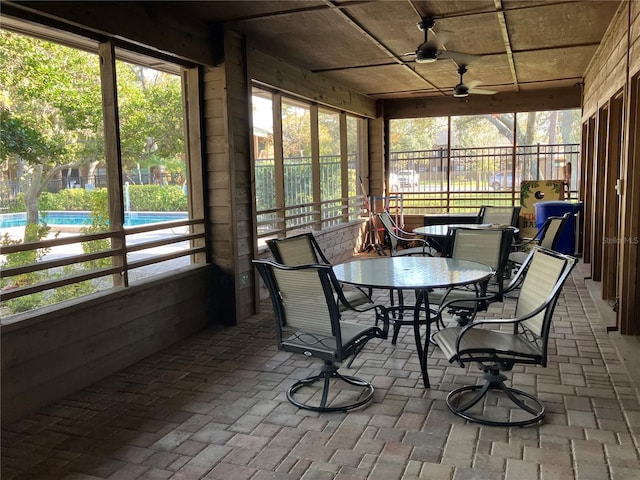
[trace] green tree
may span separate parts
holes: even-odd
[[[175,177],[183,177],[185,172],[181,81],[180,77],[138,65],[117,61],[121,146],[124,170],[135,170],[136,175],[130,179],[136,183],[142,183],[142,169],[149,171],[153,168],[169,171]]]
[[[85,166],[100,156],[102,131],[98,56],[78,50],[0,29],[0,56],[3,62],[3,68],[0,72],[0,82],[3,86],[0,105],[7,113],[2,120],[7,119],[14,142],[20,138],[27,143],[3,142],[3,161],[15,161],[15,167],[21,184],[28,224],[39,223],[38,199],[51,180],[60,176],[63,170]],[[6,145],[14,145],[10,150]]]
[[[282,107],[282,132],[283,152],[284,158],[307,156],[311,156],[311,146],[310,113],[308,108],[305,108],[283,102]]]

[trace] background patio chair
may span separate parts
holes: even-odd
[[[480,213],[480,224],[505,225],[513,226],[517,228],[519,225],[519,216],[521,208],[520,206],[482,206]]]
[[[513,236],[513,228],[498,228],[451,227],[448,231],[444,253],[447,257],[478,262],[493,268],[495,275],[488,281],[474,289],[453,287],[446,290],[438,289],[429,294],[429,302],[433,304],[450,303],[449,312],[456,315],[459,323],[466,323],[475,316],[478,311],[485,310],[490,302],[503,301],[505,274],[507,270],[507,264]],[[436,325],[442,325],[441,317]]]
[[[322,251],[314,236],[311,232],[307,232],[287,238],[271,239],[266,242],[276,262],[281,264],[290,266],[310,264],[325,264],[330,265],[330,263]],[[367,304],[372,302],[370,292],[366,292],[356,287],[343,285],[343,294],[351,306],[357,306]],[[339,304],[341,311],[349,307]]]
[[[381,322],[383,328],[344,321],[338,308],[338,302],[348,305],[330,265],[309,265],[287,266],[264,260],[254,260],[253,262],[269,290],[276,319],[277,341],[280,350],[322,359],[325,364],[319,374],[295,382],[287,391],[287,400],[300,408],[322,412],[346,411],[363,406],[373,399],[374,387],[367,381],[354,377],[340,374],[335,364],[355,355],[373,338],[387,339],[389,322],[386,310],[383,306],[370,304],[364,307],[349,309],[358,312],[370,312],[376,316],[376,323]],[[347,383],[348,388],[340,388],[331,394],[330,387],[332,380],[341,380]],[[296,392],[305,389],[304,401],[296,398]],[[322,389],[311,388],[315,382],[323,382]]]
[[[512,245],[512,251],[509,255],[509,260],[516,268],[523,264],[528,255],[531,248],[538,245],[551,250],[555,250],[562,230],[571,213],[567,213],[560,217],[556,216],[548,217],[538,231],[535,237],[526,239]]]
[[[388,211],[383,211],[377,215],[384,229],[390,244],[390,256],[411,255],[433,256],[433,251],[429,244],[423,239],[421,235],[405,231],[396,225]]]
[[[433,338],[449,362],[462,366],[470,362],[478,363],[484,372],[484,384],[463,386],[450,392],[446,400],[447,405],[453,413],[467,420],[487,425],[506,426],[522,426],[536,423],[545,416],[545,408],[534,395],[505,385],[506,376],[501,371],[509,371],[517,364],[525,364],[547,366],[547,347],[552,317],[561,289],[577,260],[572,257],[536,246],[518,273],[524,276],[518,298],[514,318],[500,319],[490,318],[484,319],[476,318],[468,326],[446,328],[435,333]],[[486,398],[488,394],[495,390],[502,393],[511,401],[516,411],[511,410],[504,402]],[[472,398],[465,401],[468,392],[477,392]],[[476,411],[471,410],[477,405]]]

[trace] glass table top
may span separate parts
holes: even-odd
[[[490,267],[479,263],[465,260],[440,257],[402,256],[386,257],[359,259],[333,266],[334,272],[338,280],[344,283],[376,288],[413,289],[442,288],[479,282],[491,277],[494,272]]]
[[[491,224],[444,224],[442,225],[434,225],[419,227],[413,229],[413,233],[428,236],[441,236],[443,237],[447,235],[448,228],[452,227],[471,228],[510,228],[514,230],[514,234],[518,234],[518,228],[506,225],[504,226],[499,226]]]

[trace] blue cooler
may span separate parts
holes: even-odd
[[[560,236],[556,248],[558,252],[571,255],[575,255],[576,249],[576,216],[582,209],[583,202],[553,201],[548,201],[544,202],[539,202],[534,204],[536,216],[536,225],[539,230],[549,216],[562,217],[566,212],[571,214],[559,234]]]

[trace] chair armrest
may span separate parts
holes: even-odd
[[[539,238],[535,237],[531,238],[523,238],[521,242],[513,243],[511,246],[511,251],[519,251],[531,245],[538,245],[539,243]]]
[[[376,326],[379,320],[383,323],[382,329],[382,338],[384,339],[388,338],[388,334],[390,325],[390,321],[388,312],[387,308],[382,305],[376,304],[372,304],[365,306],[354,307],[350,309],[358,312],[366,312],[375,309],[376,311]]]
[[[486,295],[473,297],[463,298],[449,299],[451,300],[441,302],[437,312],[438,317],[441,317],[443,311],[453,305],[454,307],[456,303],[462,303],[475,302],[479,304],[483,302],[489,301],[495,299],[496,293],[491,295]],[[447,292],[443,298],[444,301],[448,295],[455,290],[452,288]]]

